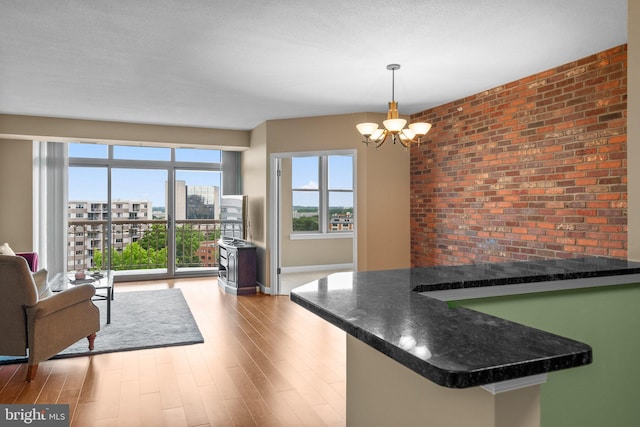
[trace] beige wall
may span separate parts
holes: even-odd
[[[33,158],[32,154],[33,144],[29,141],[0,139],[0,244],[7,242],[16,251],[33,251],[33,199],[32,195],[33,181]]]
[[[267,190],[268,186],[267,163],[267,126],[264,122],[252,131],[250,137],[250,149],[241,153],[242,185],[242,193],[248,196],[247,229],[247,238],[257,246],[257,258],[258,262],[257,281],[266,286],[266,277],[268,277],[268,266],[269,260],[267,250]]]
[[[70,119],[0,114],[0,138],[6,138],[55,141],[75,141],[132,144],[143,143],[147,145],[152,144],[165,145],[169,144],[184,147],[210,146],[231,150],[241,150],[249,146],[249,131],[226,130],[178,126],[171,126]]]
[[[628,98],[627,134],[628,178],[628,232],[627,236],[628,246],[628,259],[640,261],[640,216],[640,168],[635,168],[635,160],[640,161],[640,28],[637,24],[640,20],[640,2],[629,0],[628,5]]]
[[[250,240],[258,246],[258,282],[270,288],[270,247],[272,238],[269,233],[270,187],[270,156],[274,154],[357,149],[356,158],[357,265],[358,271],[409,267],[409,153],[399,146],[387,145],[378,150],[361,143],[361,137],[355,128],[356,123],[367,121],[382,122],[386,116],[382,114],[359,113],[342,115],[267,121],[252,131],[250,149],[242,152],[243,192],[249,196],[249,217],[253,228],[259,223],[264,234],[255,235]],[[310,264],[296,256],[282,260],[282,266]],[[318,249],[308,255],[317,257]]]
[[[267,122],[268,126],[268,153],[298,152],[324,150],[356,149],[357,187],[356,212],[357,234],[357,270],[362,271],[409,267],[409,152],[398,146],[386,145],[377,150],[360,142],[362,138],[354,127],[358,123],[368,121],[381,123],[387,116],[380,114],[358,113],[354,114],[271,121]]]

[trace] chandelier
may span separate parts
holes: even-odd
[[[389,109],[387,115],[387,120],[382,121],[384,128],[379,128],[378,123],[361,123],[356,125],[357,130],[365,137],[364,144],[374,143],[378,149],[387,139],[391,135],[394,145],[398,140],[405,148],[409,148],[413,144],[419,144],[424,142],[424,138],[431,128],[432,124],[422,122],[409,124],[408,128],[405,128],[407,121],[403,119],[399,118],[395,96],[395,71],[401,68],[399,64],[389,64],[386,68],[392,72],[392,100],[389,104]]]

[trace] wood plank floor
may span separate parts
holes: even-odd
[[[344,426],[346,415],[346,338],[343,332],[293,303],[285,296],[256,295],[237,297],[223,292],[212,278],[148,282],[116,283],[116,305],[118,292],[178,287],[182,289],[205,340],[203,344],[125,352],[47,361],[40,364],[35,380],[30,383],[25,383],[26,365],[0,365],[0,403],[69,403],[73,426],[326,426]]]

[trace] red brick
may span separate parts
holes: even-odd
[[[590,56],[411,116],[411,121],[428,121],[433,124],[428,143],[411,150],[411,262],[413,266],[571,257],[578,255],[594,255],[626,257],[627,224],[626,129],[626,76],[627,46],[623,45]]]

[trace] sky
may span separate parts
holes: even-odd
[[[319,166],[318,157],[313,156],[311,157],[294,157],[292,160],[292,189],[319,189]],[[336,189],[353,189],[353,157],[341,155],[339,156],[329,156],[327,180],[329,190]],[[318,194],[314,192],[293,191],[293,206],[318,206]],[[353,193],[342,193],[329,191],[329,206],[334,207],[353,207]]]
[[[165,185],[168,173],[166,169],[134,169],[112,168],[112,200],[151,200],[153,207],[165,207]],[[69,167],[69,200],[107,201],[107,169],[103,167],[83,167]],[[292,187],[300,189],[318,188],[319,174],[318,157],[295,157],[293,161],[293,172]],[[329,156],[328,177],[328,189],[353,189],[352,156]],[[170,162],[172,149],[155,147],[113,146],[113,159],[155,160]],[[187,185],[200,185],[221,186],[221,172],[176,170],[176,180],[184,180]],[[219,150],[187,149],[175,149],[176,161],[187,162],[220,162],[221,155]],[[81,144],[71,143],[69,147],[69,158],[89,158],[108,159],[108,146],[100,144]],[[300,206],[318,206],[318,197],[316,192],[293,191],[293,204]],[[329,206],[353,207],[353,193],[330,192]]]

